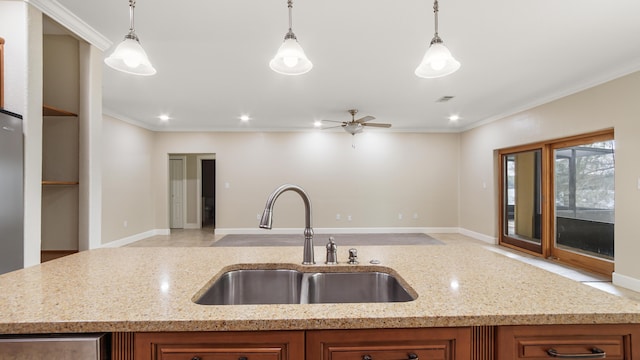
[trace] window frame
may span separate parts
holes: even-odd
[[[551,214],[553,218],[550,225],[548,235],[550,248],[548,257],[558,261],[564,263],[584,269],[609,276],[613,273],[615,264],[613,260],[604,259],[586,254],[581,254],[571,251],[562,249],[555,246],[556,227],[555,216],[555,186],[554,171],[552,167],[549,182],[551,191],[549,195],[549,202]],[[556,141],[549,144],[548,159],[550,166],[554,166],[554,150],[561,148],[565,148],[579,145],[587,143],[593,143],[603,141],[614,140],[614,132],[612,128],[607,130],[588,134],[581,136],[576,136]],[[614,217],[614,227],[615,225],[615,215]],[[615,242],[615,232],[614,234],[614,244]]]
[[[610,260],[557,248],[555,244],[556,229],[555,198],[555,160],[554,151],[557,149],[602,141],[615,140],[613,127],[603,130],[556,139],[500,149],[497,151],[500,175],[500,181],[498,195],[498,227],[499,231],[498,244],[510,248],[525,252],[534,256],[547,258],[576,267],[608,276],[611,276],[614,270],[614,260]],[[541,243],[539,247],[533,246],[534,244],[507,236],[504,229],[505,220],[505,200],[506,181],[505,156],[530,151],[541,149],[541,207],[542,211],[541,220]]]

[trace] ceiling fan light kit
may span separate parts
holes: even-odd
[[[150,62],[146,53],[140,44],[138,37],[135,33],[134,24],[134,16],[135,0],[129,0],[130,14],[130,27],[129,32],[121,43],[116,48],[112,54],[104,60],[107,65],[116,70],[130,74],[146,76],[154,75],[157,72]]]
[[[269,65],[272,70],[278,73],[286,75],[300,75],[309,72],[313,66],[312,62],[306,56],[295,35],[292,30],[292,0],[288,0],[289,20],[289,30],[285,36],[283,44],[281,45],[273,59],[270,61]]]
[[[461,65],[452,55],[448,48],[444,44],[438,33],[438,13],[439,9],[438,0],[434,1],[435,32],[434,36],[421,62],[415,71],[416,76],[423,78],[436,78],[445,76],[453,73],[459,69]]]

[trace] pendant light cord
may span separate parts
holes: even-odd
[[[433,38],[429,45],[431,45],[439,43],[439,44],[443,43],[439,36],[438,31],[438,15],[439,9],[438,0],[434,0],[433,11],[434,11],[435,27],[435,33]]]
[[[288,6],[289,18],[289,29],[286,35],[285,36],[285,40],[290,39],[297,39],[295,35],[292,30],[292,12],[293,2],[292,0],[288,0],[287,2]]]
[[[434,2],[433,8],[435,21],[435,35],[437,38],[438,34],[438,14],[439,8],[438,1],[436,0]]]
[[[288,0],[288,4],[289,18],[289,30],[291,33],[292,29],[292,0]]]
[[[135,0],[129,0],[130,12],[130,32],[134,32],[134,16]]]

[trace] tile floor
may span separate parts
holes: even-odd
[[[510,249],[490,244],[459,234],[444,233],[446,234],[427,234],[445,243],[468,243],[477,245],[509,257],[546,270],[613,294],[620,296],[624,296],[636,301],[640,301],[640,293],[613,285],[610,279],[600,275],[569,267],[549,260],[536,257]],[[212,229],[172,229],[170,235],[159,235],[148,238],[126,245],[132,247],[208,247],[223,237],[223,235],[215,235]]]

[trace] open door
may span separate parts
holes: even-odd
[[[204,158],[200,160],[201,162],[201,228],[215,230],[215,214],[216,210],[215,201],[216,196],[215,189],[216,167],[216,159],[204,159]]]
[[[169,161],[170,183],[170,228],[174,229],[177,228],[181,229],[184,228],[184,223],[185,219],[184,215],[185,209],[185,194],[184,190],[185,164],[186,162],[184,158],[180,157],[171,157]]]

